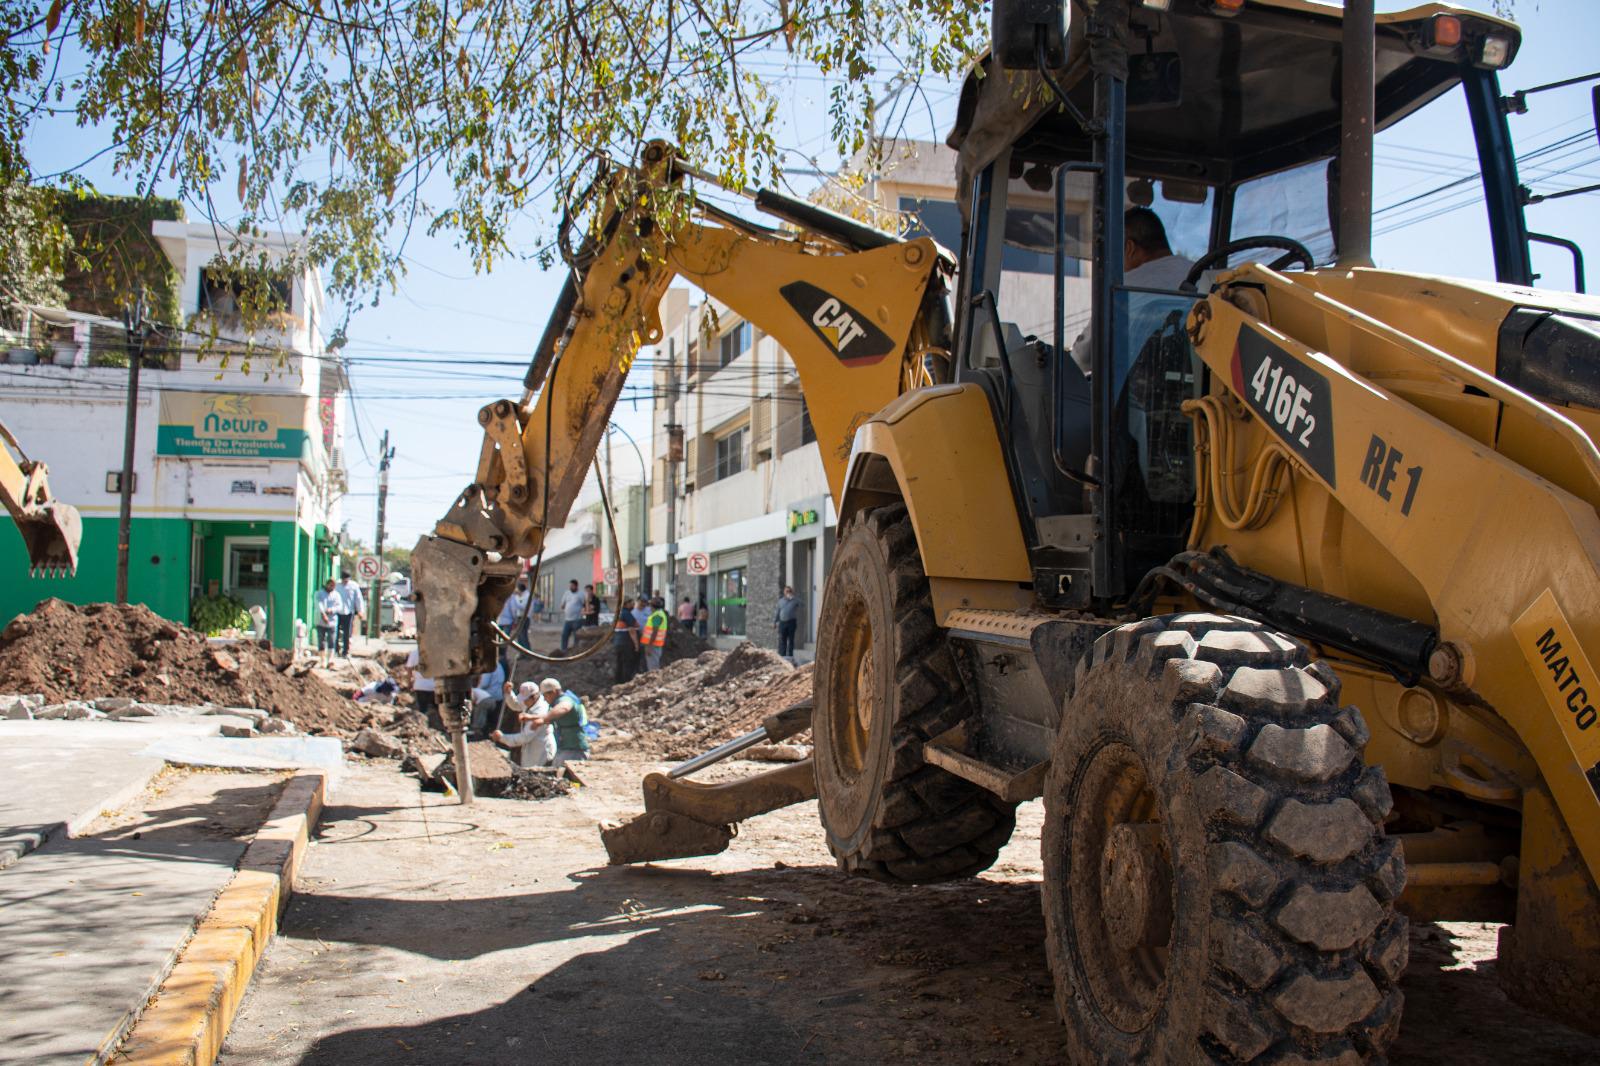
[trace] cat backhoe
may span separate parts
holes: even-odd
[[[477,477],[414,555],[424,667],[459,705],[469,676],[490,666],[501,636],[493,622],[519,566],[567,516],[637,348],[662,339],[657,307],[670,280],[683,277],[775,338],[798,369],[840,519],[821,610],[812,705],[766,724],[775,736],[812,726],[813,761],[727,785],[652,774],[642,817],[605,835],[614,862],[720,851],[740,819],[815,796],[826,841],[843,872],[908,885],[972,876],[996,861],[1022,801],[1044,800],[1042,905],[1069,1062],[1351,1063],[1382,1059],[1400,1024],[1408,919],[1504,922],[1498,970],[1514,995],[1592,1029],[1600,969],[1600,679],[1587,653],[1600,645],[1600,300],[1532,287],[1529,234],[1498,73],[1515,59],[1521,33],[1509,22],[1436,2],[1391,15],[1300,0],[995,1],[995,45],[965,86],[954,133],[963,247],[895,238],[786,196],[751,194],[767,226],[693,196],[706,180],[657,143],[609,175],[519,399],[489,404]],[[1474,135],[1494,282],[1382,271],[1371,263],[1373,134],[1450,97],[1462,102]],[[1189,269],[1159,285],[1124,263],[1134,218],[1148,240],[1150,213]]]

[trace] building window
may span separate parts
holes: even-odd
[[[202,269],[200,273],[199,310],[221,320],[232,322],[240,317],[240,303],[246,282],[230,277],[225,272]],[[268,279],[265,283],[271,294],[257,293],[256,298],[277,306],[264,307],[260,310],[292,312],[292,287],[289,278]]]
[[[753,330],[749,322],[741,322],[719,338],[718,345],[719,368],[724,367],[749,350],[753,342]]]
[[[714,480],[721,480],[739,473],[744,469],[744,448],[747,430],[742,428],[716,441],[716,470]]]
[[[809,411],[809,406],[802,398],[802,406],[800,415],[801,421],[800,430],[801,436],[800,441],[801,445],[813,442],[817,439],[816,434]]]
[[[746,574],[744,566],[718,571],[714,589],[715,597],[713,608],[716,630],[719,635],[734,636],[746,636]]]

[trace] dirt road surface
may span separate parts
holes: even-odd
[[[280,934],[261,965],[223,1051],[225,1064],[483,1064],[553,1062],[670,1066],[681,1063],[1062,1063],[1037,897],[1039,804],[1023,807],[1017,833],[994,869],[980,879],[919,889],[897,889],[841,878],[820,839],[814,803],[753,820],[724,855],[636,868],[608,868],[594,825],[636,811],[640,776],[656,764],[598,759],[584,769],[592,786],[565,798],[535,803],[493,799],[458,808],[383,763],[352,768],[328,809]],[[1405,1027],[1391,1061],[1400,1064],[1598,1061],[1600,1043],[1507,1002],[1494,979],[1494,927],[1414,925]]]

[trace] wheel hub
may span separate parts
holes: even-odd
[[[1170,874],[1160,824],[1155,822],[1125,823],[1114,825],[1107,834],[1101,856],[1101,896],[1105,923],[1112,945],[1123,951],[1164,946],[1170,941],[1172,916]]]

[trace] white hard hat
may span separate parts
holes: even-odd
[[[518,688],[518,693],[519,699],[526,700],[538,693],[539,687],[536,683],[530,680],[521,683]]]
[[[562,691],[562,684],[556,679],[547,677],[540,682],[539,686],[542,691],[553,691],[558,692]]]

